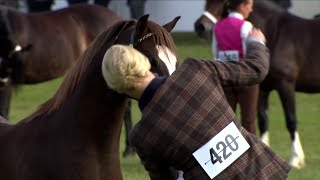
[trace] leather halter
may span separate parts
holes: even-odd
[[[130,46],[131,44],[134,48],[135,47],[140,43],[144,41],[146,39],[152,36],[154,34],[152,33],[148,33],[142,37],[140,38],[136,41],[135,42],[135,38],[134,36],[136,31],[135,30],[133,31],[132,32],[130,36]]]

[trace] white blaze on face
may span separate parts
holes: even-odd
[[[156,48],[157,48],[159,53],[158,52],[158,57],[164,62],[167,68],[170,75],[176,70],[177,58],[174,54],[174,53],[170,51],[170,49],[165,46],[161,46],[157,45]]]

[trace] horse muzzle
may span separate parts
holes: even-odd
[[[198,36],[199,37],[206,40],[210,40],[212,29],[213,24],[209,22],[201,22],[201,19],[197,20],[194,24],[194,29],[196,33]]]

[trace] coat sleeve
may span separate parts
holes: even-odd
[[[268,72],[269,68],[269,52],[268,48],[264,45],[256,42],[249,42],[247,45],[247,52],[246,57],[244,61],[218,61],[220,60],[214,61],[209,61],[205,64],[209,65],[206,67],[220,80],[220,84],[225,87],[232,86],[246,86],[256,84],[261,82],[266,76]]]

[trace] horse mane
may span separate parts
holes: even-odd
[[[101,54],[104,54],[107,49],[113,45],[118,38],[119,33],[127,27],[133,24],[134,21],[122,21],[118,22],[98,36],[87,49],[79,58],[73,66],[68,72],[64,80],[52,98],[47,101],[41,105],[39,107],[35,112],[28,117],[18,123],[25,123],[30,121],[35,118],[45,115],[47,115],[54,111],[58,109],[61,105],[67,98],[76,88],[83,76],[86,72],[90,63],[94,61],[94,60],[98,61],[102,61],[101,56]]]
[[[258,1],[254,1],[254,8],[257,12],[257,7],[260,11],[260,9],[268,9],[274,11],[272,12],[282,13],[287,12],[282,7],[278,5],[274,2],[270,0],[256,0]]]
[[[176,56],[177,56],[177,52],[176,47],[172,38],[170,34],[165,28],[161,27],[159,29],[159,25],[151,21],[149,21],[148,26],[151,32],[152,34],[153,32],[153,39],[155,42],[155,44],[157,44],[161,46],[164,45]]]

